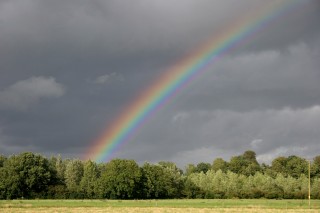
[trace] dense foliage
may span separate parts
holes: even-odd
[[[280,157],[275,158],[270,165],[257,163],[255,151],[246,151],[241,155],[232,157],[229,162],[219,158],[215,159],[212,164],[202,162],[196,165],[188,164],[184,172],[172,162],[160,162],[156,164],[144,163],[141,167],[133,160],[115,159],[108,162],[98,164],[90,160],[86,161],[75,159],[63,159],[59,156],[48,159],[38,154],[28,152],[7,157],[0,154],[0,199],[42,198],[53,199],[157,199],[176,198],[265,198],[284,199],[291,198],[302,199],[308,197],[308,161],[298,156]],[[320,199],[320,155],[313,159],[311,166],[311,197]]]

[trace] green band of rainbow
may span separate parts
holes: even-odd
[[[215,36],[201,47],[190,55],[185,58],[163,73],[163,75],[140,94],[137,99],[126,108],[104,133],[100,140],[94,143],[87,152],[85,158],[94,160],[99,162],[110,159],[115,151],[120,148],[123,143],[129,140],[132,136],[154,112],[174,97],[177,92],[185,85],[206,70],[205,68],[224,54],[230,51],[248,40],[258,31],[266,29],[272,23],[276,22],[280,18],[291,12],[310,1],[308,0],[266,0],[262,7],[257,9],[254,13],[246,16],[234,23],[226,29],[221,30],[220,34]]]

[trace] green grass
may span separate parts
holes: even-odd
[[[9,208],[43,208],[64,207],[68,208],[83,207],[149,207],[157,207],[164,208],[162,207],[177,208],[248,208],[271,209],[309,209],[308,200],[279,200],[257,199],[210,199],[180,199],[175,199],[173,200],[0,200],[0,211]],[[311,200],[311,209],[320,209],[320,200]]]

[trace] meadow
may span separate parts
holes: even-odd
[[[158,213],[167,212],[193,212],[197,213],[216,212],[271,212],[320,212],[320,200],[311,200],[311,206],[310,210],[308,200],[279,200],[257,199],[181,199],[172,199],[170,200],[0,200],[0,212],[6,212],[10,213],[23,212],[29,213],[34,212],[71,212],[84,212],[88,213],[95,212],[130,212],[134,213],[143,212],[154,212]]]

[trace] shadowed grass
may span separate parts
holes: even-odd
[[[196,199],[192,200],[182,199],[176,199],[172,200],[0,200],[0,212],[64,212],[83,212],[87,213],[94,212],[173,212],[228,212],[284,212],[320,212],[320,200],[311,200],[311,209],[309,209],[308,200],[288,200],[246,199],[216,199],[212,200],[206,199]]]
[[[7,213],[61,213],[103,213],[101,212],[110,213],[144,213],[171,213],[169,212],[178,213],[240,213],[273,213],[279,213],[283,212],[290,213],[314,213],[319,212],[318,210],[302,209],[294,210],[296,209],[270,209],[248,208],[188,208],[181,208],[159,207],[73,207],[75,208],[59,207],[46,208],[40,207],[42,208],[13,208],[5,209]]]

